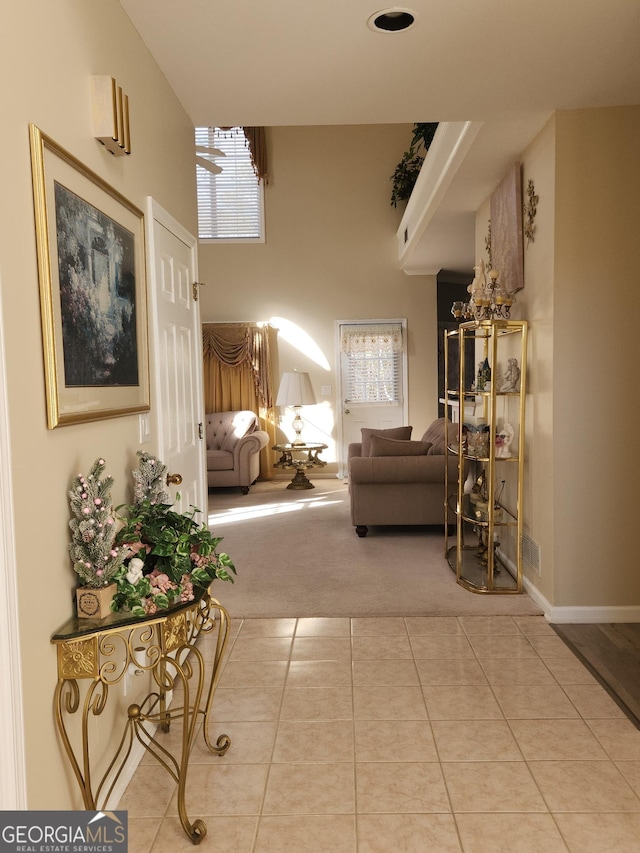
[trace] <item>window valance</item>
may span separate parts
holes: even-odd
[[[256,126],[235,126],[233,127],[220,127],[219,129],[226,133],[236,134],[243,133],[250,152],[251,162],[256,176],[258,180],[268,184],[267,160],[267,154],[265,128]]]
[[[248,143],[253,167],[258,180],[268,184],[267,148],[266,149],[265,127],[250,127],[244,126],[243,130]]]
[[[348,354],[357,353],[377,352],[381,351],[389,353],[403,352],[404,344],[401,323],[385,325],[378,324],[372,325],[355,325],[347,327],[343,327],[341,341],[341,351]]]
[[[270,356],[269,327],[251,323],[223,323],[219,324],[203,324],[203,353],[205,359],[215,358],[223,364],[233,368],[245,364],[251,369],[260,405],[270,409],[273,405],[272,387],[270,373]]]

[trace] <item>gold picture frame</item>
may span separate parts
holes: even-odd
[[[51,428],[150,411],[150,398],[144,213],[39,129],[29,125],[46,391],[47,424]]]

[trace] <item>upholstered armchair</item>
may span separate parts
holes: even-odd
[[[259,418],[253,411],[236,411],[206,414],[206,445],[207,477],[208,487],[240,487],[243,494],[247,494],[251,486],[258,477],[260,468],[260,452],[269,442],[268,433],[260,429]]]
[[[441,525],[455,523],[455,517],[450,508],[445,517],[445,465],[448,465],[449,494],[455,494],[458,480],[457,456],[446,454],[444,443],[444,419],[439,419],[432,424],[419,441],[411,441],[412,426],[386,430],[362,429],[362,442],[350,444],[348,452],[349,484],[351,519],[360,538],[366,536],[369,525]]]

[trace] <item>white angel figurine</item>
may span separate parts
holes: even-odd
[[[504,376],[504,381],[500,388],[500,392],[513,392],[517,391],[517,387],[520,377],[520,369],[516,358],[508,358],[508,366]]]
[[[478,265],[474,266],[474,271],[475,275],[472,282],[467,289],[473,298],[478,292],[486,290],[486,285],[485,264],[483,259],[481,259]]]

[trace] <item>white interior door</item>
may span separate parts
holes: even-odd
[[[387,429],[407,424],[408,412],[406,384],[406,320],[366,320],[360,321],[339,322],[337,330],[340,370],[340,408],[339,423],[340,445],[339,476],[347,476],[348,444],[361,441],[361,428]],[[366,328],[372,329],[373,336],[393,326],[400,326],[402,343],[400,350],[396,341],[387,354],[379,346],[369,350],[363,345],[358,352],[346,352],[343,343],[346,334]]]
[[[150,198],[148,220],[152,223],[150,246],[152,277],[153,348],[155,371],[154,381],[158,437],[158,455],[167,467],[170,475],[179,475],[182,483],[168,485],[171,496],[178,496],[176,510],[184,513],[194,506],[200,511],[199,520],[206,520],[207,494],[205,477],[204,414],[202,375],[202,347],[199,305],[197,297],[197,240]]]

